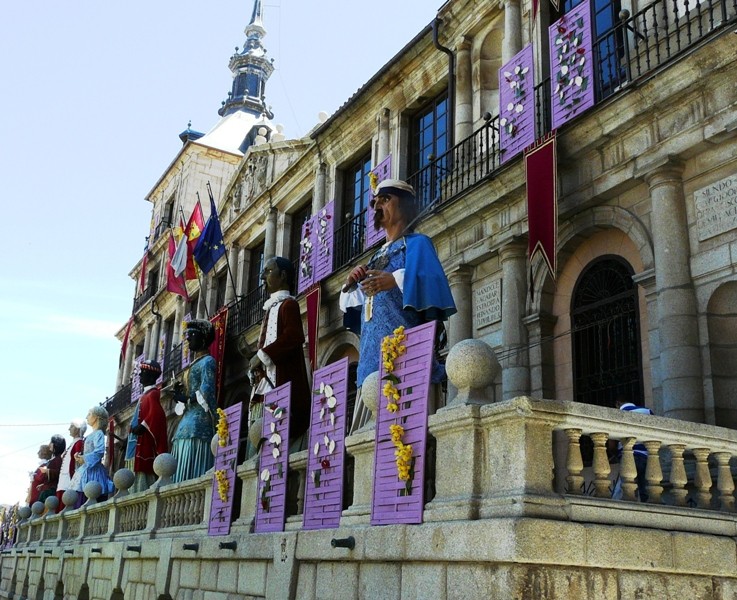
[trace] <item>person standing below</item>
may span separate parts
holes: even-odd
[[[290,292],[294,284],[295,276],[294,266],[287,258],[275,257],[266,261],[261,277],[270,296],[264,306],[265,314],[263,318],[257,353],[251,359],[249,367],[253,389],[248,418],[249,427],[263,415],[263,399],[266,392],[291,381],[290,441],[295,451],[305,448],[304,435],[309,426],[311,395],[308,380],[303,347],[305,339],[299,304]]]
[[[648,452],[644,444],[636,443],[633,447],[633,453],[637,475],[636,480],[640,501],[644,503],[648,501],[649,496],[647,490],[646,470],[647,466]],[[619,396],[616,403],[619,410],[623,411],[649,415],[654,415],[653,411],[649,408],[637,405]],[[621,444],[619,444],[619,457],[621,463],[622,449]]]
[[[146,490],[155,482],[156,478],[153,467],[154,460],[160,454],[168,452],[166,417],[160,401],[160,391],[156,383],[162,372],[161,366],[155,361],[142,361],[140,365],[139,380],[143,390],[132,419],[126,454],[126,459],[130,461],[133,470],[135,474],[135,481],[130,491],[137,492]]]
[[[414,189],[404,181],[389,179],[380,182],[370,203],[374,211],[374,228],[385,230],[387,242],[372,256],[367,265],[356,266],[347,277],[340,299],[340,308],[344,312],[353,307],[363,306],[360,339],[360,354],[357,373],[358,391],[351,432],[355,431],[368,422],[370,413],[361,400],[360,388],[368,374],[379,370],[381,341],[399,326],[410,328],[435,320],[442,321],[457,312],[448,282],[431,240],[425,235],[413,233],[413,226],[417,211]],[[434,362],[431,383],[440,383],[445,377],[444,366]]]
[[[64,507],[62,500],[63,493],[68,489],[72,489],[71,482],[76,470],[76,455],[83,451],[84,443],[83,436],[86,431],[87,425],[85,421],[80,419],[76,419],[69,425],[69,432],[72,440],[62,456],[62,463],[56,493],[59,502],[57,508],[57,513],[62,511]]]
[[[105,451],[106,441],[104,429],[108,422],[108,411],[102,406],[94,406],[89,411],[86,419],[88,425],[93,431],[84,440],[84,452],[76,455],[77,467],[80,471],[80,488],[84,493],[85,486],[92,481],[100,483],[102,490],[101,495],[96,500],[100,502],[107,500],[114,488],[106,467],[103,462]],[[85,498],[82,492],[78,497],[77,507],[81,506]]]
[[[202,476],[212,467],[214,460],[209,444],[215,432],[215,424],[217,420],[216,381],[217,363],[207,350],[215,337],[214,327],[210,321],[203,319],[196,319],[185,323],[185,335],[190,349],[194,354],[194,359],[185,377],[184,389],[187,395],[181,392],[181,384],[174,390],[177,401],[175,412],[182,417],[173,437],[171,453],[177,458],[177,467],[174,477],[175,483]]]

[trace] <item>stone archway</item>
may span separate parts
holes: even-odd
[[[711,379],[715,413],[715,424],[722,427],[737,428],[737,282],[732,281],[719,286],[712,295],[707,306],[707,323],[709,339],[709,353],[711,365]]]

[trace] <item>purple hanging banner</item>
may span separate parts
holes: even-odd
[[[533,50],[532,44],[528,44],[506,64],[499,69],[499,84],[500,96],[499,117],[501,158],[502,162],[509,160],[535,141],[535,116]]]
[[[552,128],[556,129],[594,105],[593,60],[590,8],[588,1],[584,1],[562,17],[549,28],[551,75]]]
[[[145,354],[140,354],[135,360],[132,371],[131,388],[131,403],[137,403],[143,392],[143,387],[140,382],[139,378],[141,362],[145,359]]]
[[[258,494],[254,529],[256,533],[283,531],[285,520],[289,438],[289,419],[291,383],[289,382],[265,394],[262,433],[262,437],[266,439],[261,448],[259,467]]]
[[[313,283],[319,282],[332,273],[333,263],[334,227],[334,214],[335,202],[331,201],[323,208],[318,213],[315,217],[314,226],[314,230],[315,244],[313,250]]]
[[[218,443],[214,464],[214,475],[208,533],[211,536],[229,535],[235,491],[238,446],[243,404],[239,403],[225,410],[218,409],[219,420],[217,425]]]
[[[340,524],[344,472],[346,415],[348,372],[348,357],[315,371],[313,378],[313,390],[310,426],[310,438],[306,490],[305,494],[303,528],[310,529],[337,528]]]
[[[374,211],[369,205],[366,210],[365,231],[365,237],[366,241],[364,249],[367,249],[386,238],[384,229],[375,230],[373,224]],[[389,155],[371,171],[371,199],[373,196],[373,188],[383,180],[391,178],[391,155]]]
[[[426,450],[428,401],[436,325],[435,321],[404,331],[404,339],[395,335],[384,338],[384,342],[394,349],[398,357],[388,361],[394,368],[388,370],[383,355],[380,368],[381,388],[376,426],[376,442],[374,468],[374,481],[371,516],[371,525],[422,523],[424,500],[424,470]]]
[[[316,248],[316,233],[315,229],[316,219],[314,214],[302,224],[302,234],[300,244],[300,252],[298,274],[298,293],[301,293],[311,286],[315,279],[314,271]]]

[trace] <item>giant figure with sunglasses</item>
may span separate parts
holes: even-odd
[[[359,265],[350,271],[340,298],[340,306],[344,313],[353,307],[362,307],[360,338],[360,355],[357,373],[358,392],[351,431],[356,431],[368,422],[370,413],[360,400],[360,388],[368,374],[379,370],[381,340],[400,326],[410,328],[434,320],[444,321],[457,311],[452,296],[448,282],[431,240],[427,236],[412,232],[418,209],[413,187],[402,180],[386,179],[377,186],[371,205],[374,210],[374,228],[386,231],[386,243],[378,249],[366,265]],[[446,377],[443,365],[434,362],[431,382],[439,383]]]

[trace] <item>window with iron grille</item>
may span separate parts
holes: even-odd
[[[620,21],[619,15],[622,9],[620,0],[592,0],[591,5],[591,13],[593,28],[592,32],[595,48],[597,97],[599,100],[608,96],[627,79],[627,75],[622,63],[625,52],[623,30],[618,25]],[[584,0],[562,0],[559,12],[553,15],[552,20],[556,20],[580,4]]]
[[[227,284],[227,278],[228,274],[226,269],[221,273],[216,276],[216,305],[213,312],[217,312],[219,309],[225,305],[225,299]]]
[[[423,169],[421,176],[416,181],[416,194],[421,208],[425,207],[435,199],[439,193],[441,182],[447,172],[447,159],[444,155],[448,149],[449,140],[448,121],[448,92],[444,92],[415,114],[410,123],[409,171],[412,175]]]
[[[264,267],[264,256],[265,248],[264,243],[262,243],[250,250],[250,258],[247,294],[257,289],[261,284],[260,277]]]
[[[338,269],[347,264],[354,258],[362,253],[364,249],[364,233],[366,225],[366,211],[371,195],[369,175],[372,167],[370,153],[368,153],[344,170],[343,210],[340,219],[340,224],[335,233],[334,258],[334,268]]]
[[[296,266],[298,264],[300,255],[300,244],[302,237],[302,228],[305,222],[311,217],[312,211],[312,201],[310,199],[301,206],[296,212],[292,214],[292,222],[289,247],[289,254],[287,258],[295,264],[295,273],[299,272]]]
[[[635,272],[625,260],[615,256],[604,256],[591,263],[581,274],[574,289],[571,308],[574,401],[616,408],[617,399],[621,397],[637,404],[642,404],[643,392],[639,309],[637,289],[632,277]]]

